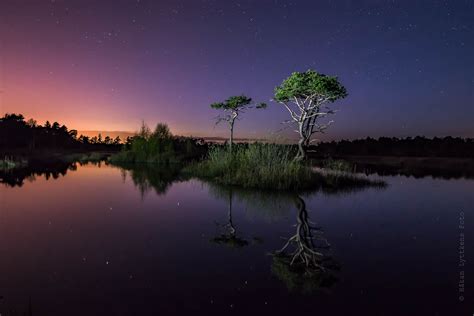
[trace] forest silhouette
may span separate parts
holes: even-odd
[[[318,155],[333,156],[394,156],[398,157],[402,156],[409,157],[446,157],[469,158],[474,158],[474,139],[447,136],[443,138],[435,137],[431,139],[423,136],[417,136],[413,137],[399,138],[381,137],[377,139],[368,137],[364,139],[332,141],[330,142],[322,142],[316,145],[311,146],[311,150],[316,151]]]
[[[40,125],[33,119],[26,120],[22,114],[5,114],[0,120],[0,155],[31,154],[52,151],[119,151],[123,145],[129,148],[135,137],[129,137],[125,140],[121,140],[119,136],[113,139],[108,136],[104,138],[100,135],[92,137],[81,135],[75,129],[71,129],[55,121],[51,124],[48,120],[44,125]],[[310,157],[376,156],[413,157],[440,157],[463,158],[474,158],[474,139],[447,136],[443,138],[435,137],[430,139],[423,136],[401,138],[387,137],[381,137],[377,139],[369,137],[363,139],[323,142],[309,147]]]
[[[121,146],[121,141],[119,137],[112,139],[107,136],[102,139],[101,135],[94,137],[90,137],[82,135],[78,136],[77,131],[55,122],[51,124],[48,120],[44,125],[38,125],[36,121],[32,119],[26,121],[23,115],[19,114],[5,114],[0,120],[0,155],[31,154],[50,150],[61,151],[88,151],[119,150]]]

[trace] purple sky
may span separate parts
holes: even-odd
[[[167,122],[175,133],[201,136],[226,135],[225,125],[214,128],[213,117],[219,113],[209,108],[210,103],[223,100],[229,96],[244,93],[258,101],[270,102],[274,87],[294,71],[303,71],[309,68],[338,77],[348,90],[349,96],[333,105],[340,110],[333,118],[336,122],[322,139],[330,139],[387,136],[455,136],[474,137],[474,40],[474,2],[468,1],[189,1],[12,1],[0,2],[0,112],[19,112],[42,123],[46,120],[58,121],[78,130],[136,130],[143,118],[152,126],[159,121]],[[288,113],[279,105],[271,102],[267,110],[248,113],[236,125],[236,137],[286,138],[294,133],[289,130],[279,132]]]

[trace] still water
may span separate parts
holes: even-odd
[[[306,312],[336,315],[471,315],[474,311],[473,221],[474,183],[472,179],[435,179],[431,177],[416,178],[403,176],[373,177],[387,182],[386,188],[360,188],[338,192],[316,192],[299,195],[265,192],[251,192],[216,186],[195,180],[181,179],[172,170],[120,168],[108,165],[73,164],[58,167],[44,166],[35,171],[24,170],[2,174],[0,188],[0,315],[145,315],[198,313],[209,314],[249,313],[287,314]],[[291,241],[280,257],[275,254],[284,247],[288,239],[299,235],[305,227],[317,239],[312,250],[323,253],[330,264],[323,274],[310,269],[293,270],[290,264],[292,251],[298,252],[298,244]],[[467,262],[461,267],[460,250],[464,244]],[[311,251],[299,249],[311,257]]]

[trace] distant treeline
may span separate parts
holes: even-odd
[[[449,136],[442,138],[436,137],[432,139],[420,136],[413,138],[409,137],[401,139],[395,138],[381,137],[377,139],[370,138],[354,140],[350,141],[346,140],[319,143],[318,145],[312,146],[311,150],[316,151],[315,155],[320,156],[329,156],[333,157],[342,156],[393,156],[424,157],[447,157],[474,158],[474,139],[468,138],[454,138]]]
[[[86,136],[80,135],[78,138],[77,130],[70,130],[64,125],[55,122],[52,124],[48,121],[42,126],[32,119],[25,121],[24,115],[18,114],[5,114],[0,120],[0,154],[4,155],[22,153],[31,153],[47,151],[87,150],[94,150],[98,151],[105,150],[118,150],[121,146],[121,141],[119,137],[112,139],[108,136],[102,139],[100,135],[91,138]]]

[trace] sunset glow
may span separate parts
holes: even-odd
[[[290,73],[311,68],[339,77],[350,95],[337,106],[341,110],[329,138],[350,138],[370,136],[473,136],[472,78],[468,75],[466,62],[474,53],[468,4],[436,4],[429,10],[409,2],[389,5],[375,3],[362,6],[357,2],[342,4],[320,3],[308,7],[302,2],[222,2],[217,8],[205,2],[147,1],[131,1],[114,4],[113,9],[105,2],[87,1],[4,1],[1,6],[0,16],[1,56],[1,112],[17,112],[36,119],[42,124],[45,120],[56,121],[78,130],[136,131],[142,119],[153,125],[159,121],[167,122],[175,134],[206,136],[222,136],[227,133],[224,127],[214,128],[213,119],[216,113],[209,108],[209,104],[234,94],[246,93],[256,100],[268,102],[273,98],[273,88]],[[293,135],[291,131],[280,131],[286,116],[282,107],[270,101],[269,109],[241,122],[237,137],[256,137],[275,138]],[[305,27],[308,20],[315,22],[309,27]],[[457,110],[446,111],[447,106]]]

